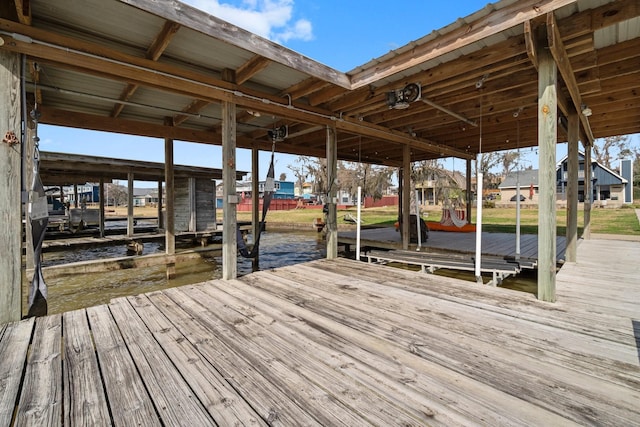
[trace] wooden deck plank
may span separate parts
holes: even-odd
[[[155,305],[163,307],[163,312],[182,332],[186,338],[223,376],[252,406],[270,425],[277,426],[295,425],[318,426],[323,424],[312,415],[317,408],[304,408],[277,387],[274,387],[270,381],[269,372],[262,372],[242,357],[237,357],[226,344],[218,339],[215,326],[208,318],[208,311],[188,296],[189,285],[185,288],[171,289],[151,296]]]
[[[306,280],[302,288],[305,295],[310,295],[314,305],[323,307],[332,314],[341,313],[360,324],[360,328],[367,327],[373,332],[376,327],[378,335],[407,348],[412,348],[414,353],[510,394],[516,394],[523,399],[552,411],[564,406],[567,414],[573,414],[575,422],[586,422],[582,417],[582,411],[573,411],[577,407],[590,407],[591,416],[602,419],[598,414],[607,413],[612,407],[621,419],[633,419],[638,413],[632,410],[640,399],[640,393],[628,392],[629,381],[613,385],[609,380],[599,381],[594,376],[604,377],[607,372],[597,373],[593,364],[589,371],[574,370],[567,372],[566,367],[540,356],[545,347],[537,346],[538,350],[534,355],[514,349],[512,342],[506,342],[501,345],[495,341],[501,323],[509,320],[496,315],[496,324],[476,330],[474,334],[465,334],[458,330],[455,340],[450,340],[451,328],[442,326],[440,319],[430,313],[432,299],[419,298],[413,293],[407,292],[390,294],[383,286],[376,289],[369,283],[355,279],[348,287],[340,286],[344,282],[337,274],[333,281],[326,273],[316,281]],[[466,324],[473,323],[478,316],[477,310],[470,311],[467,306],[457,321]],[[304,265],[294,273],[307,277],[320,277],[311,271],[313,267]],[[520,324],[521,335],[527,335],[531,330],[539,329],[537,323]],[[284,286],[291,287],[291,283],[275,271]],[[474,348],[475,352],[460,352],[460,348]],[[517,341],[520,337],[513,333],[510,340]],[[375,323],[368,320],[366,324],[361,319],[376,319]],[[526,383],[527,393],[520,392]],[[597,389],[598,395],[594,395],[591,387]],[[488,366],[483,363],[488,360],[492,361]]]
[[[85,310],[77,310],[63,314],[64,357],[63,355],[64,425],[87,425],[98,426],[111,424],[111,420],[107,406],[107,402],[103,387],[96,356]]]
[[[593,372],[592,362],[599,360],[599,355],[606,351],[608,360],[614,359],[626,373],[635,368],[636,356],[633,346],[623,345],[562,329],[556,330],[552,340],[548,335],[548,327],[540,324],[534,319],[519,318],[517,311],[511,312],[507,311],[483,313],[483,309],[460,299],[450,300],[439,298],[437,294],[416,292],[417,284],[409,289],[402,287],[390,287],[388,283],[383,286],[371,281],[353,278],[348,287],[327,288],[333,294],[342,294],[345,300],[365,301],[372,305],[393,310],[396,309],[401,313],[412,308],[415,313],[410,323],[431,324],[436,322],[445,324],[447,330],[473,337],[482,338],[489,343],[500,346],[507,346],[517,338],[516,343],[524,340],[522,351],[526,353],[536,349],[536,353],[559,351],[568,362],[576,363],[582,354],[587,365],[586,372]],[[339,273],[334,273],[332,268],[321,264],[307,264],[288,276],[303,274],[307,277],[318,276],[322,272],[322,282],[305,279],[305,285],[326,289],[333,273],[339,279]],[[398,308],[386,301],[392,298],[402,298],[402,305]],[[521,302],[526,302],[530,299],[520,293],[508,291],[514,297],[524,297]],[[543,349],[539,343],[543,340],[557,344]],[[384,276],[385,272],[379,268],[375,271],[378,277]],[[545,303],[537,303],[542,309],[547,308]],[[521,329],[528,329],[526,336],[521,333]],[[432,287],[431,281],[423,286]],[[272,274],[283,275],[277,271]],[[443,278],[448,283],[451,279]]]
[[[392,285],[411,292],[417,301],[423,294],[434,298],[422,304],[437,316],[437,321],[445,323],[452,333],[464,333],[472,336],[485,337],[491,344],[508,346],[521,341],[523,352],[541,353],[560,360],[576,369],[580,368],[586,372],[599,373],[604,372],[609,380],[626,384],[633,381],[640,385],[640,374],[637,350],[633,343],[624,344],[603,338],[594,337],[588,333],[578,333],[572,328],[568,328],[558,321],[552,329],[553,333],[549,334],[550,328],[543,319],[546,310],[553,309],[553,305],[537,302],[528,295],[512,291],[499,289],[493,291],[489,288],[475,285],[469,288],[469,296],[485,293],[494,294],[499,293],[503,301],[502,305],[508,305],[515,308],[511,310],[501,308],[495,316],[490,314],[495,310],[486,311],[485,306],[475,303],[482,298],[475,296],[472,301],[466,300],[456,285],[468,288],[465,284],[460,284],[448,278],[440,278],[420,285],[414,284],[408,286]],[[522,307],[529,301],[542,308],[543,312],[539,317],[521,316]],[[393,283],[384,280],[385,272],[379,271],[385,267],[377,266],[371,273],[387,286]],[[336,268],[343,267],[337,262],[330,265],[319,265],[324,276]],[[464,321],[466,312],[472,311],[475,307],[481,309],[476,317]],[[531,327],[532,322],[539,323],[539,327],[530,330],[523,337],[521,327]],[[395,277],[395,273],[406,274],[410,277],[412,273],[388,268],[386,273]],[[366,277],[366,272],[351,266],[355,271],[359,272],[360,277]],[[629,319],[621,320],[632,333]],[[367,288],[378,282],[367,278]],[[410,307],[414,300],[404,303]],[[510,301],[520,296],[521,301]],[[353,279],[350,283],[357,284],[357,279]],[[519,337],[518,341],[513,341],[513,337]],[[494,317],[500,320],[490,321]],[[584,328],[589,331],[587,323]],[[442,297],[447,292],[447,298]]]
[[[119,298],[109,303],[109,308],[122,333],[123,338],[134,361],[147,390],[151,397],[158,412],[163,424],[176,425],[213,425],[213,420],[195,395],[162,348],[155,340],[126,298]]]
[[[268,339],[278,338],[292,353],[299,353],[304,360],[313,360],[313,366],[319,364],[324,365],[335,371],[350,377],[350,381],[342,381],[349,384],[353,381],[371,390],[375,395],[382,396],[397,408],[396,413],[413,413],[415,417],[423,420],[418,425],[444,426],[465,425],[460,421],[436,412],[424,395],[413,391],[401,381],[397,381],[381,374],[378,370],[326,345],[337,337],[324,334],[321,330],[313,328],[306,323],[291,317],[279,310],[273,310],[271,306],[257,298],[237,291],[232,281],[224,288],[218,281],[209,286],[205,285],[198,287],[204,292],[254,322],[261,327]]]
[[[534,295],[395,268],[344,259],[322,260],[251,274],[232,281],[215,281],[115,300],[109,305],[0,326],[0,425],[130,425],[386,425],[464,426],[469,425],[636,425],[640,415],[640,289],[636,282],[640,269],[640,242],[580,241],[577,263],[566,263],[557,275],[557,303],[538,302]],[[494,244],[505,248],[509,242],[497,240]]]
[[[62,424],[62,357],[61,353],[62,333],[61,315],[54,315],[37,319],[33,337],[31,350],[29,355],[15,422],[15,426],[34,426],[38,425],[55,426]]]
[[[116,324],[112,317],[108,307],[103,305],[87,308],[87,314],[93,335],[95,346],[109,405],[115,426],[159,426],[161,423],[151,400],[147,392]]]
[[[434,363],[412,352],[410,348],[402,347],[371,333],[368,325],[359,328],[351,317],[339,314],[332,316],[328,312],[319,313],[312,309],[311,299],[294,292],[275,295],[274,289],[281,278],[271,279],[262,272],[245,277],[242,281],[250,279],[250,289],[235,282],[234,287],[242,288],[248,293],[260,292],[261,298],[270,303],[273,307],[286,312],[291,316],[299,317],[317,328],[322,328],[354,346],[379,356],[384,360],[398,364],[404,369],[409,368],[417,372],[419,381],[430,384],[421,391],[433,394],[436,389],[440,398],[454,402],[450,410],[463,414],[474,422],[485,422],[490,425],[529,425],[537,423],[552,425],[559,422],[570,423],[567,419],[551,413],[508,394]]]
[[[228,383],[220,374],[185,338],[149,299],[154,297],[152,293],[149,297],[141,295],[127,298],[143,320],[155,338],[173,362],[196,395],[218,425],[236,425],[247,424],[259,426],[267,426],[251,407]]]
[[[21,378],[23,373],[32,331],[35,323],[33,318],[23,321],[9,324],[4,328],[0,344],[0,424],[5,425],[11,425],[18,394],[21,384]]]
[[[328,398],[323,397],[321,406],[327,413],[331,413],[346,425],[355,425],[365,423],[384,425],[398,424],[403,425],[428,425],[429,419],[424,413],[396,405],[385,396],[374,392],[363,384],[332,368],[317,358],[317,354],[308,351],[297,342],[294,346],[286,340],[257,324],[252,318],[230,308],[228,304],[221,303],[218,290],[211,295],[205,291],[210,287],[193,287],[190,293],[210,308],[211,312],[232,329],[234,339],[232,345],[236,346],[236,352],[250,352],[258,361],[269,360],[274,358],[285,366],[282,372],[294,386],[289,388],[288,393],[297,393],[298,398],[308,400],[299,390],[305,388],[312,390],[317,389],[310,395],[316,404],[321,393],[327,394]],[[268,368],[266,363],[263,368]]]
[[[367,298],[365,292],[372,293],[371,288],[359,293],[358,281],[354,280],[346,289],[339,286],[340,281],[333,283],[326,275],[312,285],[309,281],[299,287],[295,277],[290,281],[278,274],[278,280],[268,283],[271,289],[279,285],[286,290],[297,286],[308,299],[304,306],[323,317],[334,318],[341,315],[349,319],[349,326],[393,343],[423,358],[488,385],[492,388],[523,399],[551,411],[557,411],[579,423],[585,422],[582,409],[575,412],[574,408],[590,407],[591,413],[596,417],[612,408],[622,417],[634,417],[634,412],[630,410],[640,398],[638,393],[622,393],[629,390],[625,385],[613,385],[606,381],[596,381],[591,373],[579,372],[567,372],[564,368],[521,352],[513,351],[509,346],[495,346],[488,338],[493,337],[496,332],[488,328],[477,336],[467,336],[457,333],[454,341],[450,339],[450,330],[441,327],[439,319],[426,313],[420,306],[427,307],[428,300],[416,298],[417,304],[415,317],[411,317],[410,301],[416,296],[408,292],[404,296],[397,293],[391,294],[382,289],[372,298]],[[598,384],[597,389],[604,394],[596,396],[583,384]],[[473,322],[478,313],[470,312],[467,317],[457,319],[463,323]],[[295,274],[308,276],[307,267]],[[538,325],[522,325],[523,332]],[[475,352],[460,352],[460,348],[473,348]],[[602,396],[617,396],[615,400],[604,400]],[[555,374],[564,376],[551,382]],[[368,284],[361,282],[362,288]],[[397,306],[392,307],[390,301]]]
[[[616,341],[630,346],[635,343],[633,333],[629,329],[627,319],[620,317],[611,318],[608,322],[603,318],[601,323],[594,323],[592,314],[576,311],[569,313],[571,306],[570,299],[565,300],[559,299],[556,303],[550,304],[541,303],[533,308],[533,304],[527,303],[523,304],[519,293],[510,290],[497,288],[496,292],[487,292],[487,287],[477,286],[472,282],[462,282],[442,277],[416,276],[416,272],[402,269],[394,269],[381,278],[377,270],[373,270],[369,264],[364,263],[359,265],[339,260],[335,262],[346,268],[353,268],[358,274],[375,282],[396,286],[422,293],[431,293],[443,299],[454,300],[466,300],[467,304],[480,306],[489,311],[510,313],[513,317],[531,320],[557,328],[570,330],[610,341]],[[411,284],[416,282],[429,283],[429,286],[416,287]],[[536,301],[534,295],[526,295],[530,301]],[[391,280],[383,280],[390,275],[396,279]],[[457,283],[462,285],[454,286],[446,285],[452,283]],[[542,307],[543,313],[539,311],[538,307]],[[515,309],[504,308],[511,306]]]
[[[280,310],[274,310],[272,305],[256,296],[237,289],[232,281],[223,283],[216,282],[208,286],[202,285],[202,290],[217,298],[268,329],[272,330],[279,336],[287,338],[292,345],[301,347],[321,360],[333,369],[344,373],[369,387],[388,399],[392,399],[399,408],[411,411],[418,411],[426,416],[430,426],[465,426],[470,424],[470,420],[454,413],[442,403],[440,398],[430,399],[428,393],[417,391],[406,383],[414,383],[410,370],[395,363],[379,358],[373,362],[370,362],[376,358],[367,351],[368,357],[355,358],[340,347],[350,347],[349,343],[325,330]],[[395,375],[389,375],[392,370]]]
[[[198,302],[205,311],[198,314],[203,321],[215,324],[216,336],[237,358],[241,357],[268,378],[272,388],[277,388],[306,408],[314,408],[313,415],[326,425],[358,425],[365,424],[365,420],[354,411],[349,411],[340,399],[318,386],[318,381],[309,381],[294,369],[286,365],[286,358],[276,356],[277,349],[269,344],[266,348],[243,336],[237,329],[242,320],[238,319],[232,320],[228,323],[219,317],[219,306],[215,310],[211,306],[212,302],[206,298],[195,288],[189,288],[189,297]],[[184,290],[174,290],[172,294],[180,293]],[[294,356],[289,354],[289,358]]]

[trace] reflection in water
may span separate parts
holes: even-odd
[[[158,266],[112,271],[101,273],[86,273],[63,277],[48,279],[46,283],[49,287],[48,304],[50,314],[107,303],[113,298],[143,293],[221,278],[221,255],[219,251],[203,253],[201,259],[189,260],[176,264],[176,275],[174,279],[166,280],[165,266]],[[325,241],[318,240],[318,234],[314,232],[292,232],[282,233],[265,231],[261,237],[260,270],[276,268],[326,257]],[[109,258],[125,256],[127,252],[123,244],[115,246],[73,250],[46,254],[44,266],[102,258]],[[243,275],[252,272],[252,260],[238,257],[238,274]],[[162,245],[155,243],[145,243],[145,255],[163,251]]]

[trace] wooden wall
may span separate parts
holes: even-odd
[[[215,195],[215,181],[208,179],[182,178],[175,178],[175,202],[174,206],[175,212],[175,232],[198,231],[214,230],[216,226]]]

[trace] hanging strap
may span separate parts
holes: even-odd
[[[260,238],[264,227],[266,216],[270,206],[274,191],[274,163],[275,141],[274,142],[271,154],[271,160],[266,179],[263,199],[262,218],[259,224],[258,233],[255,237],[253,246],[250,251],[242,238],[242,234],[238,226],[237,233],[237,243],[238,251],[244,258],[254,258],[258,255]]]
[[[34,272],[30,287],[28,303],[29,307],[27,317],[39,316],[43,316],[47,314],[47,287],[42,274],[41,258],[42,248],[48,222],[48,212],[46,196],[39,172],[39,139],[37,135],[37,127],[39,115],[38,111],[34,109],[30,114],[35,124],[34,139],[34,158],[33,179],[30,191],[30,200],[28,208],[28,214],[32,232],[32,239],[34,250]]]

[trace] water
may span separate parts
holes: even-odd
[[[48,298],[49,314],[59,313],[76,309],[107,303],[114,298],[133,295],[221,278],[221,251],[204,252],[200,258],[177,263],[175,279],[167,280],[165,265],[132,269],[118,270],[100,273],[85,273],[69,276],[48,279],[49,294]],[[296,264],[326,257],[326,243],[314,232],[271,232],[265,231],[262,235],[260,245],[260,269],[264,270]],[[44,266],[102,258],[111,258],[125,256],[127,251],[124,245],[84,249],[77,249],[45,254]],[[238,258],[238,275],[244,275],[252,272],[252,259]],[[163,252],[163,246],[159,243],[145,243],[145,254]],[[25,307],[27,291],[25,287]]]

